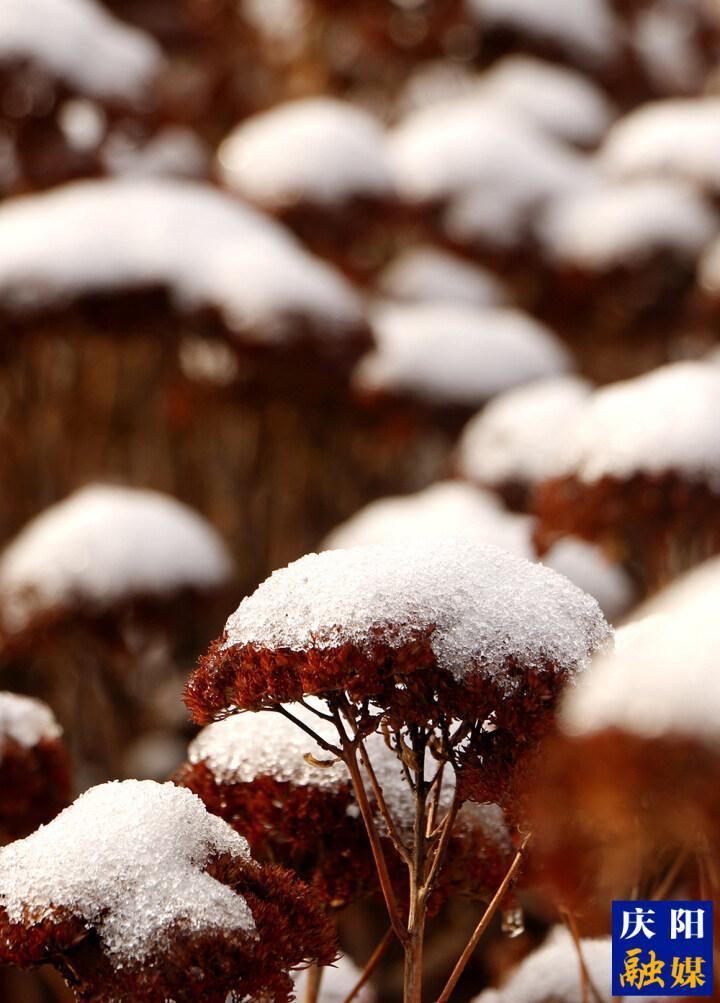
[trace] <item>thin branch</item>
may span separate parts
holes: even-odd
[[[571,935],[577,956],[580,974],[581,990],[583,1003],[591,1003],[590,994],[596,1003],[604,1003],[604,999],[599,992],[588,970],[583,953],[581,940],[575,917],[568,907],[562,906],[560,911]]]
[[[521,864],[528,841],[530,837],[528,833],[516,854],[502,882],[482,916],[443,990],[437,999],[436,1003],[447,1003],[480,940],[487,929],[498,907],[508,890]]]
[[[422,890],[423,899],[427,899],[431,895],[444,861],[454,825],[461,803],[456,787],[453,795],[453,799],[446,815],[440,825],[442,826],[440,838],[435,847],[431,865]]]
[[[304,698],[298,701],[304,708],[318,717],[331,723],[334,723],[334,719],[330,713],[323,713],[319,708],[308,703]]]
[[[391,881],[384,852],[370,804],[367,795],[357,758],[357,750],[355,742],[347,735],[342,727],[338,710],[334,707],[334,712],[337,716],[337,725],[344,747],[343,760],[348,768],[356,797],[369,839],[381,887],[391,923],[397,937],[404,946],[407,942],[408,934],[403,922]]]
[[[285,706],[278,705],[272,709],[284,716],[300,728],[307,734],[321,747],[332,754],[339,759],[344,759],[342,750],[334,746],[315,732],[307,725],[287,710]]]
[[[360,977],[351,991],[344,999],[342,1003],[352,1003],[353,1000],[372,976],[379,965],[394,937],[394,932],[391,926],[385,934],[372,953],[365,966]]]
[[[362,763],[368,776],[373,793],[379,810],[385,823],[389,836],[401,858],[409,865],[411,859],[409,850],[400,835],[388,808],[383,791],[369,757],[363,741],[359,740],[359,747]]]
[[[318,998],[323,975],[323,968],[316,964],[312,964],[307,970],[304,997],[304,1003],[317,1003]]]

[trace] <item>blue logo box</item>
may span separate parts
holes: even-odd
[[[616,901],[612,903],[612,995],[629,997],[654,996],[680,997],[711,996],[713,991],[713,903],[708,901]]]

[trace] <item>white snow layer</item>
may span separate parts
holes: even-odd
[[[527,956],[511,973],[500,989],[488,989],[475,998],[474,1003],[583,1003],[583,991],[577,949],[569,933],[563,928],[558,927],[552,930],[542,945]],[[581,939],[582,956],[590,978],[604,1003],[609,1003],[616,998],[612,994],[611,938]],[[658,1003],[665,997],[644,997],[652,1003]]]
[[[83,94],[100,99],[126,99],[137,101],[147,96],[150,85],[162,68],[163,58],[160,49],[150,36],[112,17],[101,5],[90,0],[4,0],[0,6],[0,63],[12,60],[29,60]]]
[[[578,416],[576,424],[566,441],[564,473],[571,473],[587,483],[606,477],[627,478],[639,473],[654,474],[675,471],[692,480],[706,480],[715,488],[720,488],[720,423],[718,419],[718,403],[720,399],[720,368],[708,362],[682,362],[663,366],[637,378],[613,384],[595,391]]]
[[[669,251],[680,258],[693,260],[718,231],[717,216],[699,193],[683,180],[669,179],[641,179],[608,184],[551,201],[537,225],[539,238],[551,258],[592,271],[608,270],[616,266],[641,263],[656,251]]]
[[[0,598],[5,627],[20,628],[37,612],[82,602],[103,607],[132,596],[170,594],[183,588],[206,589],[215,587],[230,579],[233,562],[218,534],[203,517],[175,499],[153,491],[93,484],[80,490],[34,518],[0,555]]]
[[[533,382],[500,395],[466,425],[459,442],[457,453],[458,468],[465,477],[480,484],[493,486],[509,482],[532,485],[554,474],[565,463],[565,443],[590,396],[592,386],[580,377],[567,375]]]
[[[0,298],[20,307],[43,305],[85,293],[110,292],[156,284],[167,287],[181,307],[213,306],[219,309],[229,327],[268,341],[283,337],[282,316],[297,313],[310,317],[332,333],[343,334],[346,324],[356,325],[362,317],[361,302],[350,286],[334,269],[305,252],[285,228],[208,185],[179,180],[118,178],[69,184],[44,193],[9,200],[0,207]]]
[[[589,734],[613,727],[641,737],[680,736],[717,745],[720,741],[720,689],[716,670],[720,657],[720,623],[717,612],[720,601],[720,559],[715,558],[684,576],[638,610],[639,619],[618,630],[615,650],[598,656],[577,687],[568,694],[562,710],[562,727],[570,734]]]
[[[608,133],[601,152],[602,164],[610,174],[619,177],[646,175],[678,177],[695,182],[715,193],[720,192],[720,98],[714,97],[680,98],[648,103],[629,113],[617,122]]]
[[[251,862],[247,844],[226,822],[208,813],[198,796],[169,782],[131,781],[106,783],[90,789],[47,825],[25,838],[0,849],[0,901],[12,921],[32,924],[53,916],[56,910],[67,909],[98,930],[104,948],[115,965],[142,961],[156,948],[162,949],[163,941],[176,923],[193,933],[222,930],[255,936],[254,919],[243,897],[202,871],[214,855],[225,854]]]
[[[591,652],[609,638],[611,632],[594,600],[555,572],[504,552],[493,546],[476,544],[459,538],[361,547],[308,555],[271,575],[251,596],[245,598],[226,624],[226,648],[243,645],[300,651],[332,648],[348,643],[367,650],[376,639],[396,648],[431,630],[431,646],[439,665],[460,680],[473,671],[497,676],[508,656],[536,666],[548,659],[570,672],[583,668]]]
[[[324,548],[335,549],[384,543],[454,537],[462,537],[477,543],[489,543],[518,556],[531,560],[535,559],[532,537],[534,522],[532,517],[513,513],[504,509],[495,495],[463,482],[441,482],[413,495],[381,499],[370,503],[333,531],[324,541]],[[622,568],[610,562],[595,545],[569,537],[556,542],[541,562],[563,575],[580,588],[594,597],[609,620],[616,620],[631,604],[634,593],[630,580]]]
[[[449,198],[472,187],[491,187],[499,198],[505,190],[522,190],[526,204],[585,183],[593,172],[588,159],[545,133],[522,117],[510,113],[502,105],[481,93],[438,102],[409,114],[389,134],[388,143],[399,190],[406,198],[419,201]]]
[[[219,784],[249,783],[261,776],[271,777],[280,782],[332,791],[348,785],[349,777],[345,765],[323,748],[301,728],[278,711],[261,711],[237,714],[206,726],[190,744],[188,757],[191,764],[204,764]],[[289,704],[286,709],[330,744],[337,746],[338,738],[335,726],[298,704]],[[307,755],[327,765],[314,765],[306,759]]]
[[[49,707],[39,700],[5,691],[0,691],[0,746],[9,739],[27,748],[32,748],[44,739],[51,740],[59,738],[63,732]]]
[[[487,307],[503,305],[507,298],[503,283],[497,276],[481,267],[447,251],[428,245],[415,245],[402,252],[387,265],[379,275],[378,288],[382,294],[392,299],[413,302],[453,303],[466,306]]]
[[[482,95],[503,106],[510,113],[522,116],[541,128],[562,139],[584,145],[594,144],[603,136],[613,117],[613,111],[604,93],[586,76],[568,68],[525,55],[509,55],[499,61],[477,79],[478,90]]]
[[[563,48],[570,55],[600,64],[612,60],[619,52],[620,26],[607,0],[573,0],[572,4],[564,0],[467,0],[468,7],[483,23],[493,27],[509,27],[544,40],[548,40]]]
[[[222,178],[229,187],[251,201],[273,207],[305,202],[331,207],[341,205],[355,197],[386,197],[392,194],[393,186],[382,126],[371,115],[347,102],[331,98],[319,97],[288,102],[245,120],[223,141],[218,154]]]
[[[376,305],[370,316],[377,346],[360,360],[354,374],[356,385],[364,390],[405,394],[432,403],[476,407],[503,390],[569,369],[571,360],[566,350],[552,332],[528,315],[510,308],[485,309],[447,303],[385,304]]]

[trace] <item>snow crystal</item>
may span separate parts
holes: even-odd
[[[432,403],[468,406],[477,406],[505,389],[568,369],[571,357],[550,330],[525,313],[508,308],[484,309],[446,303],[419,303],[415,304],[384,304],[374,307],[370,316],[377,345],[359,363],[355,372],[355,384],[364,390],[392,392],[409,395]]]
[[[13,922],[36,923],[62,909],[71,911],[97,930],[107,953],[118,966],[127,961],[142,962],[165,938],[176,923],[193,933],[230,929],[252,937],[255,932],[254,919],[243,897],[202,871],[212,856],[224,854],[250,862],[247,842],[222,820],[209,814],[197,796],[170,783],[131,781],[105,783],[88,791],[50,823],[29,836],[0,849],[0,902]]]
[[[347,955],[341,955],[333,965],[322,968],[322,981],[319,996],[320,1003],[343,1003],[361,977],[361,971]],[[297,972],[293,975],[295,996],[299,1000],[304,999],[307,977],[307,969]],[[366,983],[355,998],[359,1003],[374,1003],[376,996],[371,984]]]
[[[34,518],[0,555],[0,590],[6,627],[21,628],[36,612],[81,601],[104,607],[132,595],[165,594],[186,587],[200,589],[216,587],[231,577],[231,558],[217,533],[201,516],[173,498],[152,491],[99,485],[85,487]]]
[[[202,730],[189,746],[189,761],[193,764],[203,763],[219,784],[249,783],[262,775],[298,786],[307,786],[335,792],[350,782],[344,763],[336,760],[300,727],[279,712],[262,711],[237,714],[209,725]],[[337,746],[339,736],[334,726],[299,704],[289,704],[286,709],[329,743]],[[305,758],[308,754],[326,766],[314,765]]]
[[[281,338],[285,331],[277,319],[285,314],[303,313],[322,322],[332,333],[343,334],[346,325],[356,325],[362,318],[360,301],[347,282],[329,266],[305,252],[284,227],[207,185],[174,179],[114,179],[70,183],[48,192],[9,200],[0,209],[0,298],[16,306],[45,304],[71,296],[159,284],[168,287],[182,307],[216,306],[230,327],[270,340]]]
[[[495,674],[508,656],[536,665],[547,659],[570,671],[584,667],[590,652],[605,641],[611,633],[595,601],[555,572],[504,552],[495,547],[450,539],[433,541],[378,545],[310,554],[271,575],[253,594],[245,599],[227,622],[225,646],[249,645],[296,650],[325,649],[348,643],[367,648],[376,636],[397,647],[431,629],[431,645],[439,665],[460,680],[473,669]]]
[[[496,485],[506,482],[533,484],[550,476],[564,463],[564,441],[590,396],[591,385],[579,377],[568,375],[534,382],[500,395],[466,425],[458,446],[457,461],[460,473],[481,484]]]
[[[44,739],[51,740],[59,738],[62,731],[49,707],[38,700],[2,690],[0,694],[0,745],[6,741],[11,740],[27,748],[31,748]]]
[[[514,970],[499,990],[489,989],[479,995],[472,1003],[557,1003],[583,1003],[583,993],[577,949],[571,936],[564,928],[556,927],[548,936],[544,943],[524,959]],[[616,998],[612,994],[611,938],[581,939],[581,949],[584,962],[590,978],[604,1003],[609,1003]],[[644,997],[652,1003],[659,1003],[664,997]]]
[[[720,424],[718,420],[718,403],[720,399],[720,367],[704,362],[683,362],[663,366],[643,376],[596,390],[578,417],[567,447],[564,470],[589,483],[606,476],[625,478],[640,473],[652,474],[677,470],[690,479],[706,479],[720,490]]]
[[[718,220],[712,209],[692,187],[679,179],[642,179],[621,183],[612,183],[580,193],[574,193],[551,202],[538,224],[538,235],[551,257],[592,270],[599,270],[643,260],[657,250],[668,250],[683,258],[694,259],[718,230]]]
[[[491,189],[494,200],[522,202],[525,209],[551,194],[568,190],[587,183],[594,173],[588,159],[543,132],[521,117],[513,115],[489,98],[476,94],[436,103],[410,114],[389,133],[388,145],[399,191],[408,199],[419,201],[450,198],[470,189]]]
[[[4,0],[0,6],[0,62],[12,60],[31,60],[82,93],[101,99],[123,98],[137,100],[146,96],[150,85],[162,68],[163,58],[159,48],[150,36],[112,17],[101,5],[90,0]]]
[[[415,245],[402,252],[379,274],[378,287],[382,293],[393,299],[415,302],[450,302],[463,305],[481,307],[498,306],[505,302],[506,294],[501,280],[492,273],[451,253],[429,245]]]
[[[611,175],[623,177],[642,175],[673,176],[693,181],[717,193],[720,189],[720,99],[711,97],[686,99],[673,99],[646,104],[622,118],[609,131],[601,152],[602,163]]]
[[[564,0],[467,0],[468,7],[486,25],[513,28],[552,42],[566,50],[570,55],[585,58],[600,63],[609,61],[618,53],[620,37],[620,27],[607,0],[573,0],[572,4]]]
[[[562,727],[570,734],[589,734],[613,727],[647,738],[669,735],[687,736],[717,744],[720,739],[720,688],[717,684],[717,668],[720,655],[720,623],[717,612],[720,601],[720,559],[715,559],[683,577],[638,611],[638,619],[617,631],[615,651],[601,654],[577,687],[569,693],[562,710]]]
[[[500,60],[478,79],[478,87],[482,95],[500,104],[510,112],[522,116],[551,133],[570,142],[588,145],[594,143],[604,134],[612,118],[612,110],[604,93],[585,76],[575,71],[546,61],[523,55],[511,55]]]
[[[374,544],[461,536],[479,543],[490,543],[517,556],[532,559],[531,536],[533,521],[529,516],[516,515],[505,510],[496,496],[468,484],[448,481],[436,484],[413,495],[384,498],[371,502],[326,537],[323,548],[333,550]]]
[[[223,180],[234,190],[251,201],[270,206],[282,206],[305,201],[332,207],[357,196],[385,197],[392,194],[392,177],[386,157],[383,128],[371,115],[347,102],[320,96],[286,103],[242,122],[221,145],[218,156]]]

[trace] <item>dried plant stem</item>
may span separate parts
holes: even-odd
[[[304,997],[304,1003],[317,1003],[324,969],[316,964],[312,964],[307,971],[306,982]]]
[[[567,907],[561,907],[560,911],[571,935],[577,955],[579,968],[582,998],[583,1003],[591,1003],[591,996],[594,1003],[604,1003],[603,998],[594,983],[587,968],[582,948],[580,935],[574,915]]]
[[[528,833],[516,854],[504,878],[469,940],[442,992],[435,1003],[447,1003],[480,940],[487,929],[498,907],[508,890],[521,864],[530,835]]]
[[[343,742],[346,746],[344,760],[347,766],[370,843],[381,887],[392,926],[398,938],[403,945],[407,944],[408,936],[401,915],[389,874],[387,864],[375,821],[365,788],[358,761],[355,743],[343,738]]]
[[[395,935],[391,926],[385,934],[372,953],[365,966],[360,977],[351,991],[344,1000],[343,1003],[352,1003],[353,1000],[372,976],[379,965]]]

